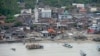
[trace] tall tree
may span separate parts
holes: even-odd
[[[11,14],[17,13],[18,11],[18,7],[17,0],[0,0],[0,14],[6,15]]]

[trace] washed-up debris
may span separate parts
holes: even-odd
[[[42,49],[44,47],[41,45],[32,43],[28,43],[27,45],[26,43],[26,48],[29,49]]]
[[[80,52],[81,56],[86,56],[86,53],[81,50]]]
[[[12,51],[16,51],[16,48],[11,48]]]
[[[80,36],[74,36],[73,38],[76,40],[80,39],[81,40],[87,40],[87,37],[82,35],[78,35]]]
[[[100,42],[100,37],[96,37],[98,38],[93,38],[93,41]]]

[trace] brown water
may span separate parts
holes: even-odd
[[[44,49],[40,49],[28,50],[24,47],[26,46],[20,43],[14,43],[12,44],[0,44],[0,56],[82,56],[80,54],[80,50],[81,50],[87,54],[87,56],[100,56],[100,52],[97,51],[97,46],[100,46],[100,44],[92,43],[86,43],[82,44],[74,43],[69,43],[74,47],[72,48],[67,48],[63,46],[62,47],[63,43],[41,43],[44,47]],[[16,51],[12,51],[11,48],[16,48]]]

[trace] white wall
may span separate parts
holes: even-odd
[[[92,12],[97,11],[97,8],[94,7],[95,8],[91,7],[93,8],[90,8],[91,13]]]
[[[51,18],[51,9],[42,9],[41,12],[41,17],[44,18]]]
[[[31,14],[32,13],[32,9],[22,9],[21,12],[22,15],[24,12]]]

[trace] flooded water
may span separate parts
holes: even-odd
[[[94,43],[85,43],[81,44],[77,43],[69,43],[74,47],[72,48],[68,48],[63,46],[62,47],[63,43],[40,43],[45,47],[43,49],[39,49],[29,50],[24,47],[26,46],[20,43],[13,43],[11,44],[0,44],[0,56],[82,56],[80,54],[80,50],[82,50],[85,54],[86,52],[87,56],[100,56],[100,52],[97,51],[97,46],[100,46],[100,44]],[[11,48],[16,48],[16,51],[11,50]]]

